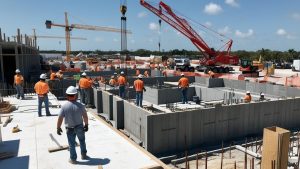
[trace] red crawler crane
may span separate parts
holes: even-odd
[[[222,51],[216,51],[212,48],[210,48],[204,40],[199,35],[190,25],[187,20],[179,16],[174,13],[170,6],[161,1],[160,2],[158,8],[153,6],[144,0],[140,0],[140,4],[163,20],[171,26],[181,33],[191,41],[203,55],[204,57],[200,59],[200,63],[201,67],[199,65],[198,70],[202,70],[207,73],[209,69],[216,73],[228,73],[232,68],[225,65],[237,65],[239,62],[239,58],[236,56],[230,56],[231,47],[233,42],[231,39],[227,42],[221,47],[226,49]]]

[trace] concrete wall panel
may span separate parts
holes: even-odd
[[[102,103],[103,109],[103,113],[107,114],[109,119],[109,120],[113,120],[113,95],[110,93],[106,91],[102,91],[102,97],[103,105]]]
[[[117,96],[113,96],[113,119],[115,122],[115,127],[118,129],[124,129],[124,103],[122,98],[121,100],[121,98]]]

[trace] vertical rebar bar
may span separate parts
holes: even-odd
[[[256,168],[254,166],[254,161],[255,161],[254,157],[252,157],[252,169]]]
[[[257,136],[255,139],[255,148],[257,154]]]
[[[198,152],[196,155],[196,169],[198,169],[198,164],[199,166],[198,161]]]
[[[230,143],[229,153],[229,157],[231,160],[231,151],[233,143],[233,142]]]
[[[205,152],[205,169],[207,169],[207,159],[208,161],[207,156],[207,152]]]
[[[223,148],[224,144],[223,146],[223,142],[222,140],[222,144],[221,157],[221,169],[223,168],[223,152],[224,154]]]
[[[236,169],[236,160],[234,163],[234,169]]]
[[[244,169],[247,169],[247,152],[246,154],[247,150],[247,137],[245,140],[245,151],[244,164]]]

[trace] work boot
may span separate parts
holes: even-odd
[[[46,116],[51,116],[51,114],[49,113],[47,113]]]
[[[81,159],[83,160],[87,160],[89,158],[86,154],[82,154],[84,155],[81,155]]]
[[[69,159],[69,163],[74,164],[78,163],[77,162],[76,160]]]

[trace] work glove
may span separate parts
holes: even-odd
[[[63,132],[61,128],[59,128],[61,127],[57,128],[57,134],[60,135],[61,135],[62,131]]]
[[[84,127],[84,131],[87,132],[88,130],[88,125],[87,123]]]

